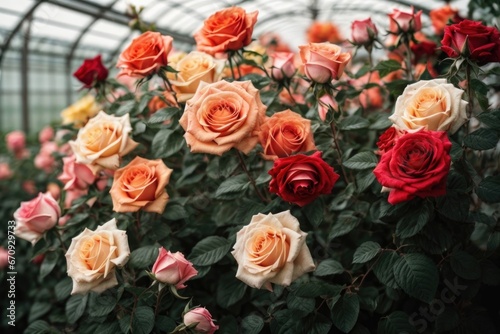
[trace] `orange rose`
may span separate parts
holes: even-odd
[[[119,76],[125,75],[142,78],[154,73],[160,68],[167,65],[168,60],[167,56],[172,47],[172,37],[168,36],[163,36],[158,32],[147,31],[133,40],[131,44],[121,54],[118,61],[117,66],[120,70]]]
[[[246,154],[255,147],[258,141],[257,132],[265,118],[266,106],[261,102],[259,92],[250,81],[238,82],[219,81],[211,84],[202,83],[193,98],[187,101],[186,108],[179,122],[186,132],[184,136],[193,153],[206,153],[220,155],[234,147]]]
[[[307,31],[307,39],[308,43],[324,43],[322,42],[338,43],[342,41],[343,39],[340,34],[339,30],[333,23],[329,22],[321,22],[315,21],[310,26]]]
[[[442,35],[444,31],[444,27],[448,24],[449,21],[454,19],[458,14],[458,10],[454,9],[451,6],[448,5],[432,10],[431,9],[430,14],[431,22],[435,31],[437,35]]]
[[[289,156],[295,153],[311,151],[316,149],[313,136],[311,129],[311,121],[288,109],[287,110],[275,113],[262,124],[259,134],[259,139],[264,151],[263,158],[267,160],[274,160],[278,158]]]
[[[148,104],[149,113],[152,114],[161,109],[164,108],[171,106],[172,107],[177,107],[178,105],[176,100],[171,91],[163,91],[160,95],[156,95],[152,97]]]
[[[247,13],[242,7],[231,7],[217,12],[205,20],[202,29],[195,33],[194,37],[197,45],[197,49],[212,55],[222,52],[238,50],[247,45],[251,42],[253,30],[255,24],[257,20],[258,11]]]
[[[325,83],[330,81],[339,79],[343,73],[346,65],[351,60],[351,54],[341,52],[341,47],[334,44],[326,43],[310,43],[306,45],[299,46],[301,59],[304,66],[304,71],[307,77],[313,81],[319,83]]]
[[[165,165],[161,159],[154,160],[150,160],[139,157],[136,157],[126,166],[116,171],[110,193],[113,203],[113,210],[117,212],[135,212],[141,209],[147,212],[154,212],[162,214],[169,198],[165,188],[169,181],[172,170]]]

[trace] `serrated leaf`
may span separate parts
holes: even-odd
[[[473,256],[466,252],[461,250],[459,251],[453,252],[450,258],[450,264],[453,271],[459,276],[465,279],[472,280],[480,278],[481,274],[481,270],[479,262]]]
[[[393,72],[401,69],[401,65],[398,61],[392,60],[385,60],[387,61],[382,61],[377,64],[374,69],[374,70],[379,72],[380,78],[382,78],[389,74]]]
[[[400,311],[395,311],[385,318],[381,318],[378,324],[377,334],[401,334],[403,333],[408,334],[417,334],[416,329],[409,322],[410,317],[404,312]]]
[[[307,205],[302,209],[305,215],[309,221],[314,227],[318,227],[321,224],[322,220],[323,222],[325,205],[321,199],[318,199]]]
[[[68,323],[72,324],[76,322],[83,314],[85,310],[87,303],[88,298],[88,294],[82,295],[77,294],[71,296],[66,303],[65,312],[67,319]]]
[[[144,269],[152,266],[157,257],[159,252],[158,247],[154,246],[145,246],[135,250],[131,252],[129,260],[128,265],[134,268]]]
[[[244,174],[242,174],[229,178],[222,182],[218,188],[215,194],[215,198],[219,199],[223,199],[224,196],[230,194],[238,194],[244,192],[249,187],[250,183],[248,176]]]
[[[57,301],[61,301],[69,297],[72,290],[73,282],[71,278],[67,277],[65,277],[55,285],[54,290],[56,297]]]
[[[358,318],[360,305],[359,304],[359,298],[357,294],[353,294],[345,293],[335,304],[331,310],[332,320],[334,325],[343,332],[346,333],[350,332],[355,325]]]
[[[147,121],[151,124],[160,123],[161,123],[172,118],[173,114],[175,114],[178,110],[178,108],[174,107],[166,107],[168,108],[163,108],[158,110],[152,115],[151,115]]]
[[[44,334],[51,333],[51,328],[49,324],[45,321],[41,320],[37,320],[33,322],[24,330],[23,334]]]
[[[151,146],[151,150],[155,158],[164,158],[169,157],[175,154],[181,150],[184,146],[185,142],[183,136],[178,132],[171,129],[161,129],[154,137]]]
[[[472,149],[477,150],[486,150],[490,149],[495,148],[499,140],[499,138],[497,134],[494,130],[486,128],[481,128],[469,134],[464,137],[464,145]]]
[[[46,276],[53,270],[57,263],[59,257],[59,253],[55,251],[54,252],[50,252],[46,253],[45,257],[40,268],[40,278],[42,279]]]
[[[115,295],[105,294],[98,294],[91,292],[90,295],[88,305],[88,311],[87,311],[90,316],[97,317],[108,315],[115,308],[117,301]]]
[[[194,265],[203,266],[213,265],[222,259],[229,251],[233,243],[222,237],[216,236],[209,236],[196,244],[193,248],[191,253],[188,258]]]
[[[435,263],[423,254],[417,253],[411,253],[400,256],[393,269],[396,281],[401,288],[410,296],[425,302],[430,303],[435,296],[439,281],[439,275]]]
[[[336,223],[332,225],[328,238],[330,240],[331,240],[337,237],[342,236],[347,234],[357,227],[361,221],[361,218],[355,216],[353,211],[343,211],[339,216]]]
[[[182,205],[178,204],[167,204],[167,205],[163,214],[163,218],[164,217],[169,220],[177,220],[182,219],[188,217],[188,214],[186,210]]]
[[[41,317],[50,311],[50,306],[52,305],[48,302],[42,301],[35,301],[35,302],[31,304],[28,320],[30,322],[31,322]]]
[[[292,291],[292,294],[301,297],[311,298],[315,298],[323,295],[328,296],[338,296],[342,290],[342,287],[337,285],[332,285],[324,282],[318,281],[310,281],[310,282],[299,284],[295,286]]]
[[[381,247],[378,243],[371,241],[367,241],[360,245],[356,250],[353,256],[353,260],[352,263],[364,263],[369,261],[375,257],[381,249]]]
[[[255,315],[249,315],[242,319],[241,328],[242,334],[256,334],[260,333],[260,332],[264,326],[264,321],[262,317]]]
[[[312,321],[311,326],[307,329],[307,334],[326,334],[330,333],[330,330],[332,326],[332,323],[329,318],[328,318],[320,313],[316,313],[313,318]]]
[[[370,122],[366,119],[359,116],[349,116],[341,121],[339,124],[339,129],[344,131],[353,130],[357,130],[366,128],[370,126]]]
[[[378,164],[378,159],[376,155],[372,152],[366,151],[364,152],[360,152],[343,162],[344,166],[351,169],[358,170],[373,168]]]
[[[402,238],[406,238],[411,237],[420,232],[425,226],[432,218],[433,214],[433,205],[429,202],[425,202],[414,210],[411,211],[400,219],[396,227],[396,235]]]
[[[152,330],[154,326],[155,322],[155,315],[152,308],[147,306],[140,306],[135,309],[132,318],[132,324],[131,329],[134,334],[149,334]]]
[[[321,261],[314,272],[315,277],[316,276],[323,276],[339,274],[343,273],[345,270],[340,262],[337,261],[332,259],[327,259],[322,261]]]
[[[373,271],[378,280],[382,283],[389,287],[394,288],[399,288],[394,276],[393,270],[392,270],[395,264],[399,259],[399,256],[394,252],[383,252],[377,262],[374,266]]]
[[[484,201],[490,203],[495,203],[500,202],[500,174],[495,176],[489,176],[483,179],[479,184],[476,189],[476,194]]]
[[[313,312],[315,307],[315,299],[311,298],[299,297],[293,294],[288,294],[287,299],[287,305],[289,309],[299,310],[300,311],[304,312],[304,314],[309,314]]]
[[[356,174],[356,190],[358,194],[364,192],[375,180],[375,176],[372,171],[373,170],[363,170],[357,173]]]
[[[242,299],[248,287],[245,283],[237,279],[233,273],[229,273],[224,275],[219,279],[217,287],[216,298],[218,304],[224,308],[228,308],[236,303]]]
[[[482,122],[482,123],[488,127],[498,131],[500,130],[500,109],[499,109],[487,112],[483,112],[476,117]]]

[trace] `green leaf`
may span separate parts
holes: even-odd
[[[413,83],[413,81],[412,81],[400,79],[385,83],[385,86],[392,96],[397,97],[402,94],[404,90],[409,84]]]
[[[121,332],[119,323],[115,321],[113,322],[105,322],[99,325],[96,330],[95,332],[101,334],[114,334],[119,333]]]
[[[293,294],[289,294],[288,293],[286,302],[289,309],[291,309],[298,310],[304,312],[304,314],[309,314],[313,312],[315,307],[315,299],[311,298],[299,297]]]
[[[115,308],[117,301],[115,296],[110,294],[98,294],[91,291],[89,300],[88,309],[87,311],[89,315],[95,317],[99,317],[107,315]]]
[[[345,293],[340,299],[333,307],[331,310],[333,324],[344,333],[350,332],[355,325],[358,318],[360,305],[359,304],[359,298],[357,294]]]
[[[250,183],[247,175],[243,174],[231,177],[222,182],[218,188],[215,194],[215,198],[220,199],[224,199],[228,195],[240,194],[245,191],[249,187]]]
[[[155,322],[155,315],[152,308],[147,306],[140,306],[135,309],[132,318],[132,323],[131,330],[132,328],[132,333],[137,334],[149,334],[152,330],[154,326]]]
[[[340,262],[337,261],[332,259],[327,259],[322,261],[321,261],[314,272],[315,277],[316,276],[325,276],[329,275],[340,274],[344,272],[345,270]]]
[[[249,315],[242,319],[241,326],[241,330],[242,334],[256,334],[260,333],[260,332],[264,326],[264,321],[262,317],[255,315]]]
[[[284,309],[286,310],[280,310],[272,314],[272,320],[270,324],[271,333],[281,334],[296,333],[301,333],[303,328],[302,319],[296,313],[300,312],[292,310]]]
[[[417,334],[416,329],[409,322],[410,317],[404,312],[400,311],[395,311],[385,318],[381,318],[378,324],[377,334],[401,334],[403,333],[408,334]]]
[[[178,204],[172,204],[168,203],[162,216],[169,220],[178,220],[183,219],[188,217],[189,215],[186,210],[182,205]]]
[[[373,168],[378,164],[378,159],[376,155],[372,152],[368,151],[364,151],[366,152],[362,152],[358,153],[342,163],[344,166],[351,169],[358,170]]]
[[[312,321],[310,326],[307,331],[307,334],[326,334],[330,333],[330,330],[332,326],[330,319],[320,313],[315,313],[312,318]]]
[[[437,332],[441,333],[442,332],[450,331],[457,327],[459,323],[460,318],[459,315],[455,309],[451,307],[446,307],[442,312],[437,315],[436,319],[436,323],[435,327]]]
[[[483,112],[476,117],[484,124],[484,125],[497,131],[500,131],[500,109],[499,109],[488,112]]]
[[[481,274],[481,268],[479,262],[473,256],[466,252],[461,250],[459,251],[453,252],[450,258],[450,264],[453,271],[459,276],[465,279],[472,280],[480,278]]]
[[[54,290],[56,297],[57,301],[61,301],[65,299],[70,296],[71,290],[72,292],[73,283],[72,279],[70,277],[66,277],[62,279],[55,285]]]
[[[235,277],[234,273],[228,273],[221,276],[218,282],[216,296],[217,303],[224,308],[228,308],[236,303],[242,299],[248,287],[247,285]]]
[[[358,194],[359,194],[365,191],[375,180],[375,176],[372,171],[373,170],[363,170],[356,173],[356,190]]]
[[[385,61],[382,61],[377,64],[374,69],[374,70],[379,71],[380,78],[382,78],[389,74],[393,72],[401,69],[401,65],[398,61],[394,60],[389,60]]]
[[[222,237],[218,236],[209,236],[196,244],[193,248],[188,258],[194,265],[202,266],[206,266],[214,264],[221,260],[229,251],[233,244],[228,240]]]
[[[464,137],[464,145],[472,149],[477,150],[486,150],[490,149],[495,148],[499,140],[499,138],[497,134],[494,130],[485,128],[481,128],[469,134]]]
[[[172,118],[172,117],[179,109],[175,107],[166,107],[168,108],[163,108],[159,110],[157,110],[154,114],[149,117],[148,122],[150,124],[162,123],[163,122]]]
[[[51,328],[49,324],[45,321],[41,320],[37,320],[33,322],[24,330],[23,334],[43,334],[52,333]]]
[[[349,116],[341,121],[339,124],[339,129],[342,130],[346,131],[351,130],[357,130],[366,128],[370,126],[370,122],[366,119],[359,116]]]
[[[161,129],[154,137],[152,143],[151,150],[155,158],[164,158],[169,157],[175,154],[181,150],[184,146],[185,142],[183,136],[178,132],[171,129]]]
[[[66,303],[65,312],[67,319],[68,323],[73,324],[82,316],[85,310],[87,303],[88,298],[88,294],[82,295],[77,294],[71,296]]]
[[[483,179],[479,184],[476,189],[476,193],[480,199],[488,203],[495,203],[500,202],[500,174],[495,176],[489,176]]]
[[[406,238],[411,237],[420,232],[428,222],[432,220],[433,212],[434,209],[432,204],[426,200],[422,205],[418,206],[416,209],[409,212],[400,219],[397,225],[396,230],[396,235],[402,238]]]
[[[374,114],[377,116],[370,120],[373,122],[370,124],[369,129],[374,130],[384,130],[391,126],[392,124],[391,120],[389,120],[388,116],[390,116],[386,113],[382,113],[378,114]]]
[[[51,304],[49,302],[43,301],[35,301],[35,302],[31,304],[28,320],[28,322],[31,322],[41,317],[50,311]]]
[[[357,227],[361,221],[361,218],[355,216],[353,211],[343,211],[339,216],[336,222],[331,228],[329,234],[328,239],[331,240],[337,237],[347,234]]]
[[[381,249],[381,247],[378,243],[371,241],[367,241],[360,245],[356,250],[353,256],[353,260],[352,263],[364,263],[369,261],[375,257]]]
[[[470,197],[468,194],[464,194],[449,192],[444,196],[436,198],[436,208],[440,214],[452,220],[459,221],[467,221],[469,213],[469,209]]]
[[[417,253],[412,253],[401,256],[395,264],[393,269],[395,278],[399,286],[410,296],[425,302],[430,303],[435,296],[439,281],[439,275],[435,263],[423,254]]]
[[[148,267],[153,265],[157,257],[159,252],[158,247],[154,246],[145,246],[135,250],[131,252],[129,260],[128,265],[133,268],[142,269],[148,268]]]
[[[51,252],[46,253],[45,257],[41,265],[40,270],[40,278],[42,279],[46,276],[53,270],[57,263],[59,257],[59,253],[55,251]]]
[[[324,202],[320,199],[318,199],[307,205],[302,209],[305,215],[309,221],[314,227],[318,227],[321,223],[323,221],[324,215],[324,211],[325,207]]]
[[[160,331],[170,333],[176,326],[176,321],[171,318],[167,316],[163,315],[158,315],[156,318],[155,324],[155,328]]]
[[[383,252],[377,262],[374,266],[373,271],[378,280],[383,284],[389,287],[394,288],[399,288],[394,276],[393,268],[395,264],[399,259],[399,257],[396,252]]]
[[[300,297],[315,298],[321,296],[338,296],[342,290],[342,287],[337,285],[332,285],[325,282],[319,281],[310,281],[310,282],[298,284],[294,286],[293,285],[292,294]]]
[[[370,331],[364,326],[358,323],[353,329],[350,333],[351,334],[370,334]]]

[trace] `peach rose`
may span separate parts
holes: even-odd
[[[272,66],[271,74],[274,79],[279,81],[286,78],[290,78],[295,74],[296,68],[294,62],[295,53],[289,52],[275,52],[270,55],[273,61]]]
[[[169,36],[163,36],[158,32],[147,31],[136,38],[130,44],[120,55],[116,67],[120,68],[120,72],[117,76],[125,75],[133,77],[143,78],[156,72],[162,67],[167,66],[168,62],[167,54],[171,51],[172,47],[173,38]]]
[[[183,102],[192,97],[195,93],[201,81],[208,83],[212,83],[217,81],[224,67],[224,62],[215,59],[210,55],[203,52],[193,51],[181,59],[175,64],[174,69],[179,72],[168,76],[171,77],[170,81],[177,96],[178,101]]]
[[[351,58],[351,54],[347,53],[342,53],[341,47],[334,44],[326,43],[310,43],[307,45],[303,45],[299,46],[301,60],[304,65],[304,71],[307,77],[311,80],[318,83],[326,83],[333,80],[337,80],[342,76],[345,67]]]
[[[62,122],[64,124],[69,124],[73,123],[75,128],[80,128],[85,125],[88,120],[93,117],[101,110],[101,106],[97,103],[93,95],[88,94],[83,97],[79,100],[65,109],[61,112]]]
[[[17,130],[18,131],[13,131],[7,134],[5,138],[6,139],[6,143],[7,149],[14,153],[17,152],[21,151],[25,148],[26,144],[26,137],[23,131]]]
[[[3,180],[8,179],[12,177],[13,173],[8,163],[2,163],[4,162],[0,163],[0,180]]]
[[[90,291],[100,293],[118,284],[115,272],[115,267],[121,267],[127,263],[130,253],[126,231],[117,229],[116,220],[113,218],[93,231],[86,229],[76,237],[73,238],[70,246],[66,254],[67,266],[67,273],[73,280],[73,288],[71,294],[84,294]]]
[[[418,130],[423,128],[434,131],[447,131],[452,134],[456,132],[464,123],[467,120],[466,111],[467,102],[461,99],[462,95],[464,91],[455,87],[454,85],[446,82],[446,79],[434,79],[432,80],[422,80],[407,86],[401,95],[396,101],[394,113],[389,118],[399,130]]]
[[[96,180],[96,176],[95,176],[90,168],[86,164],[77,163],[75,155],[71,155],[71,156],[63,158],[63,170],[62,174],[57,177],[64,185],[64,190],[74,189],[85,190]]]
[[[300,230],[299,221],[288,210],[275,214],[270,213],[266,215],[262,214],[254,215],[250,223],[242,228],[237,234],[234,249],[232,253],[238,263],[238,268],[236,277],[248,285],[255,288],[265,288],[272,291],[272,283],[284,286],[288,286],[296,279],[302,275],[315,269],[314,263],[305,241],[308,234]]]
[[[219,329],[219,326],[215,325],[213,321],[212,316],[209,311],[205,308],[198,307],[188,311],[183,317],[183,322],[186,327],[192,324],[196,324],[194,329],[197,333],[201,333],[212,334]]]
[[[454,20],[455,17],[458,16],[458,10],[454,9],[450,5],[446,5],[436,9],[431,10],[429,14],[431,21],[433,27],[436,34],[443,36],[444,28],[450,20]]]
[[[152,268],[152,272],[157,280],[162,283],[170,285],[174,285],[176,289],[182,289],[186,287],[185,282],[197,275],[197,271],[191,262],[185,259],[184,255],[180,252],[172,253],[161,247],[157,258]]]
[[[113,210],[117,212],[135,212],[141,209],[147,212],[155,212],[161,214],[164,210],[169,198],[165,188],[169,181],[172,170],[165,165],[161,159],[152,160],[136,157],[129,164],[115,172],[114,178],[110,193],[113,203]]]
[[[196,93],[192,99],[188,100],[183,114],[179,122],[186,132],[184,136],[193,153],[206,153],[220,155],[234,147],[246,154],[254,148],[258,141],[257,132],[265,118],[266,106],[261,102],[259,92],[250,81],[236,81],[232,82],[221,81],[210,84],[201,83]]]
[[[178,105],[176,100],[171,91],[163,91],[160,95],[156,95],[152,97],[148,104],[149,113],[152,114],[159,110],[170,106],[177,107]]]
[[[14,217],[16,221],[15,233],[17,237],[30,241],[33,245],[40,239],[41,239],[44,233],[55,226],[61,214],[61,210],[57,202],[50,193],[42,193],[40,192],[36,198],[26,202],[22,202],[19,208],[14,213]]]
[[[422,26],[421,20],[422,10],[421,10],[414,14],[414,8],[412,7],[410,12],[404,12],[397,9],[393,9],[393,12],[388,15],[390,19],[390,25],[389,30],[391,33],[398,34],[404,32],[416,32],[421,30]]]
[[[254,26],[257,20],[258,10],[248,14],[242,7],[230,7],[217,12],[208,17],[204,22],[202,29],[196,32],[194,35],[198,51],[202,51],[212,55],[223,52],[230,51],[236,51],[250,44]]]
[[[85,127],[79,130],[76,140],[69,142],[76,157],[76,162],[87,164],[90,169],[95,173],[102,169],[118,169],[120,162],[120,158],[134,149],[138,144],[128,136],[132,130],[128,114],[118,117],[112,115],[108,115],[101,110],[98,115],[88,121]]]
[[[264,122],[260,128],[259,139],[264,151],[263,158],[267,160],[274,160],[280,157],[284,157],[289,156],[295,153],[311,151],[316,149],[311,128],[311,121],[288,109],[287,110],[275,113]]]

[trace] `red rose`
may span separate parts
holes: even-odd
[[[419,43],[413,44],[411,46],[411,50],[414,55],[414,63],[418,63],[423,57],[429,57],[433,56],[436,52],[436,47],[437,47],[436,43],[429,41],[420,41]]]
[[[417,196],[421,198],[443,196],[446,192],[446,186],[447,176],[450,168],[451,160],[449,153],[452,146],[445,131],[432,131],[422,130],[418,132],[405,134],[398,139],[392,150],[386,151],[382,156],[380,161],[373,172],[382,186],[390,189],[388,201],[392,205],[409,200]]]
[[[316,152],[310,156],[300,154],[275,160],[273,168],[268,172],[272,177],[269,187],[271,192],[275,193],[284,200],[298,205],[302,207],[315,200],[319,195],[331,193],[333,186],[340,176],[335,173],[333,168],[322,159],[322,152]]]
[[[102,63],[101,59],[101,55],[97,55],[95,58],[89,59],[85,59],[83,63],[73,74],[79,81],[83,83],[85,88],[92,88],[97,82],[101,82],[105,80],[108,76],[108,70]]]
[[[394,146],[398,138],[407,132],[404,130],[399,130],[395,128],[397,127],[391,126],[385,132],[381,134],[377,143],[376,143],[380,150],[381,155],[382,154],[392,149]]]
[[[500,62],[500,33],[496,28],[483,25],[479,22],[468,20],[464,20],[459,23],[444,27],[444,36],[441,42],[442,43],[441,50],[445,52],[449,57],[455,58],[461,55],[465,55],[470,59],[476,61],[480,66],[492,62]],[[463,50],[467,39],[468,50]]]

